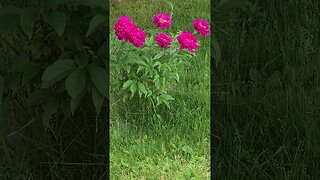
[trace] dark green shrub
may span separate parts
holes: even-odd
[[[94,159],[90,155],[79,157],[83,150],[87,153],[105,154],[105,149],[101,148],[101,143],[106,142],[105,126],[107,89],[107,46],[108,18],[107,13],[108,5],[106,0],[17,0],[13,1],[1,1],[0,6],[0,134],[0,143],[8,144],[7,150],[15,149],[12,154],[8,151],[8,156],[4,156],[0,148],[0,161],[3,159],[20,164],[19,156],[15,156],[15,160],[8,158],[18,152],[27,152],[26,147],[30,148],[28,157],[22,157],[26,159],[32,159],[29,165],[33,164],[37,161],[42,161],[58,163],[69,161],[79,161],[90,158]],[[56,172],[60,172],[59,166],[49,164],[43,172],[38,166],[26,166],[26,174],[36,179],[41,179],[55,168]],[[10,138],[16,138],[25,139],[24,144],[10,146],[12,142]],[[0,163],[0,179],[10,177],[6,168],[3,169]],[[81,145],[73,146],[69,145],[70,141],[80,141],[88,146]],[[70,170],[64,177],[75,177]],[[39,148],[39,144],[41,144],[41,154],[31,148]],[[76,168],[79,176],[81,168]],[[50,177],[58,177],[57,173]],[[99,138],[104,140],[98,143]],[[91,168],[85,168],[83,172]],[[97,171],[93,167],[91,171]],[[64,149],[68,149],[68,154]]]

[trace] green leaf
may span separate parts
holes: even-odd
[[[139,87],[140,91],[146,95],[147,95],[148,92],[144,84],[139,82],[138,85],[138,89]]]
[[[157,106],[161,104],[162,103],[162,99],[159,98],[159,96],[156,97],[157,102]]]
[[[132,85],[134,82],[133,80],[127,80],[123,85],[123,89],[125,89]]]
[[[139,56],[133,53],[128,53],[128,54],[125,59],[124,61],[121,61],[125,64],[136,64],[145,65],[145,66],[147,65],[143,59]]]
[[[151,37],[146,39],[146,45],[149,46],[153,45],[154,38],[152,35]]]
[[[89,27],[87,31],[86,36],[87,37],[89,36],[99,28],[105,25],[106,26],[107,26],[108,18],[106,14],[98,14],[94,16],[91,20],[89,24]]]
[[[75,66],[74,60],[68,59],[64,60],[59,60],[47,67],[42,76],[42,79],[43,87],[49,87],[58,81],[59,81],[66,77],[72,70],[76,68],[76,64]]]
[[[35,76],[39,73],[40,69],[36,67],[31,67],[33,68],[28,69],[23,73],[22,80],[22,86],[24,86],[24,85],[35,77],[37,77]]]
[[[71,73],[68,77],[65,82],[65,86],[68,94],[73,98],[74,98],[80,95],[83,90],[84,90],[86,81],[86,76],[82,69],[77,69]]]
[[[104,100],[104,98],[102,94],[98,92],[98,91],[94,86],[92,89],[92,100],[96,110],[97,116],[100,114],[101,110]]]
[[[23,73],[22,82],[22,86],[23,86],[29,81],[35,77],[39,72],[40,71],[39,67],[35,64],[29,61],[21,61],[23,62],[16,63],[15,62],[11,68],[10,68],[8,72],[21,72]]]
[[[46,12],[44,15],[44,20],[50,25],[54,28],[58,35],[59,36],[61,36],[63,33],[65,28],[66,22],[66,17],[64,13],[62,12]]]
[[[46,126],[49,122],[50,118],[53,114],[57,112],[59,105],[59,103],[56,98],[53,98],[47,102],[44,109],[44,114],[43,112],[42,118],[45,125],[46,123]]]
[[[175,99],[171,96],[167,94],[163,94],[159,96],[161,97],[160,98],[164,100],[169,101],[173,100]]]
[[[175,73],[174,76],[176,77],[174,77],[178,83],[179,81],[179,77],[178,73]]]
[[[22,10],[22,11],[20,19],[20,24],[25,34],[30,38],[31,38],[33,31],[33,26],[36,20],[38,19],[39,15],[39,11],[36,9],[32,7],[27,7]]]
[[[153,95],[152,91],[149,89],[148,92],[147,97],[149,97]]]
[[[127,60],[123,62],[126,64],[134,64],[145,65],[146,66],[147,65],[143,60],[139,59],[127,59]]]
[[[141,99],[142,95],[142,92],[140,91],[138,91],[139,96]]]
[[[5,86],[4,88],[5,85],[4,82],[5,80],[3,76],[0,76],[0,105],[2,105],[2,98],[3,96]]]
[[[105,97],[107,98],[108,83],[107,72],[102,68],[92,64],[91,64],[87,67],[92,81],[96,87],[99,92]]]
[[[160,114],[156,114],[157,117],[161,122],[163,119]]]
[[[160,51],[159,53],[154,56],[153,60],[159,59],[160,58],[165,54],[164,51]]]
[[[71,98],[70,105],[71,111],[73,116],[76,111],[78,107],[82,96],[79,96],[75,98]]]
[[[125,65],[124,68],[127,72],[129,74],[132,66],[128,65]]]
[[[132,98],[133,97],[137,89],[137,85],[138,84],[134,83],[130,86],[130,90],[132,94]]]
[[[139,66],[137,70],[137,74],[138,73],[142,70],[146,68],[143,66]]]
[[[161,65],[162,64],[158,61],[154,63],[153,66],[154,67]]]
[[[80,52],[75,55],[75,60],[78,66],[82,67],[86,67],[88,63],[89,58],[87,53],[83,51]]]
[[[163,100],[163,101],[170,110],[170,105],[168,101],[167,100]]]

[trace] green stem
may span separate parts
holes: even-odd
[[[156,107],[152,99],[151,100],[153,107],[154,113],[157,115]]]
[[[173,7],[172,3],[166,0],[163,0],[166,2],[170,5],[171,9],[170,16],[172,20],[173,14]]]

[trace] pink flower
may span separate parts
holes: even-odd
[[[133,34],[130,39],[130,41],[135,47],[139,47],[143,46],[144,43],[146,39],[146,35],[144,31],[140,29],[138,29],[134,32],[133,33]]]
[[[157,27],[162,29],[164,30],[166,28],[170,28],[171,24],[171,19],[168,13],[157,13],[157,14],[153,16],[153,22]]]
[[[119,40],[123,40],[125,41],[129,40],[132,35],[133,32],[136,31],[137,27],[134,23],[133,24],[128,16],[123,16],[119,18],[119,19],[115,25],[114,30],[116,35]]]
[[[116,35],[119,40],[128,41],[137,47],[143,46],[144,43],[146,38],[146,35],[143,30],[139,29],[138,28],[130,19],[128,16],[124,16],[120,17],[116,24],[114,28],[115,32]]]
[[[180,47],[179,50],[182,50],[186,48],[192,53],[194,53],[195,49],[198,48],[197,42],[198,40],[193,34],[187,31],[182,31],[182,32],[177,38],[178,42],[180,43]]]
[[[203,19],[197,19],[197,17],[192,25],[201,36],[204,37],[210,34],[211,34],[210,28],[210,24],[206,21]]]
[[[173,39],[172,37],[164,33],[160,32],[159,32],[157,36],[155,36],[156,43],[161,47],[166,49],[171,43]]]

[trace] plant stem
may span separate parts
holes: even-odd
[[[154,113],[157,115],[156,107],[152,99],[151,100],[153,107]]]

